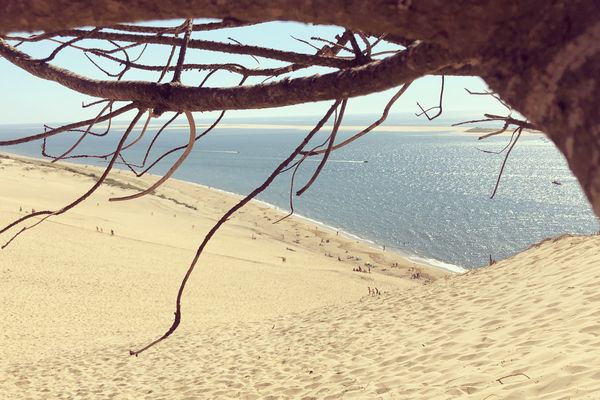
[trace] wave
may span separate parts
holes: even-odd
[[[340,160],[330,159],[326,161],[329,163],[355,163],[357,164],[368,163],[368,160]],[[308,159],[305,161],[320,162],[322,161],[319,159]]]
[[[209,153],[216,153],[233,154],[239,154],[239,151],[233,150],[198,150],[198,152]]]
[[[342,163],[361,164],[368,163],[368,160],[357,160],[335,159],[328,159],[327,163]],[[276,157],[243,157],[244,159],[253,160],[267,160],[282,161],[286,158]],[[317,163],[321,162],[321,158],[306,158],[303,162],[315,162]],[[205,151],[208,152],[214,152],[212,151]]]

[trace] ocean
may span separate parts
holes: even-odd
[[[508,143],[509,137],[494,137],[482,142],[473,136],[449,129],[440,131],[374,132],[333,153],[315,184],[300,197],[293,196],[296,213],[413,258],[471,268],[487,265],[490,257],[498,260],[512,255],[543,239],[567,233],[590,234],[600,231],[600,225],[562,156],[548,139],[540,135],[523,134],[510,156],[495,198],[490,198],[504,155],[482,152],[499,150]],[[268,129],[258,126],[254,128],[224,128],[215,130],[197,142],[192,153],[173,177],[243,195],[260,185],[275,167],[297,146],[308,131],[284,127]],[[290,172],[280,176],[258,199],[285,210],[289,209]],[[167,131],[156,144],[150,159],[175,146],[187,143],[187,128],[177,127]],[[91,138],[78,149],[83,153],[98,154],[113,151],[119,136],[111,134],[103,139]],[[39,125],[0,126],[0,139],[39,132]],[[2,152],[41,157],[40,142],[0,148]],[[318,165],[319,157],[304,162],[296,177],[296,190],[304,185]],[[139,162],[156,129],[152,129],[142,141],[124,154],[132,162]],[[55,154],[67,148],[79,135],[60,135],[50,140],[48,149]],[[163,175],[177,155],[161,163],[151,172]],[[355,131],[343,131],[338,134],[339,142]],[[106,160],[86,161],[89,165],[106,165]],[[262,123],[286,124],[290,121],[270,120]],[[326,136],[320,135],[312,141],[320,144]],[[306,119],[295,123],[308,124],[315,121]]]

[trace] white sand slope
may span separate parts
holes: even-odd
[[[531,399],[600,399],[600,237],[568,237],[544,242],[519,255],[490,267],[450,277],[434,269],[418,267],[426,279],[411,279],[413,265],[390,254],[377,251],[293,219],[277,225],[267,223],[277,212],[253,204],[218,235],[191,282],[184,306],[184,322],[174,336],[137,358],[126,355],[128,350],[158,336],[171,323],[174,293],[196,243],[219,209],[235,199],[214,192],[174,182],[161,194],[200,208],[196,211],[155,196],[117,205],[104,203],[110,191],[118,194],[131,192],[112,185],[74,212],[27,233],[0,254],[2,332],[0,336],[0,398],[52,398],[183,399],[248,398]],[[88,186],[92,180],[71,172],[1,159],[0,222],[5,223],[18,215],[19,201],[33,208]],[[371,274],[352,272],[352,268],[367,260],[376,266]],[[368,296],[366,286],[378,286],[384,293],[379,296]],[[42,179],[44,192],[32,189]]]

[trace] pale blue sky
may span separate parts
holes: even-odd
[[[19,123],[46,123],[72,121],[92,116],[94,110],[81,108],[81,101],[91,101],[89,97],[76,93],[53,82],[42,80],[32,76],[0,58],[0,124]],[[226,42],[231,37],[245,44],[254,44],[286,50],[310,53],[315,52],[310,47],[291,38],[290,35],[307,40],[312,36],[319,36],[330,39],[342,32],[342,28],[305,25],[296,23],[268,23],[263,25],[209,32],[197,32],[194,37],[204,39],[212,39]],[[467,95],[464,89],[481,90],[487,89],[482,79],[466,77],[447,77],[444,101],[444,117],[452,119],[479,117],[485,112],[506,113],[505,109],[489,97]],[[418,111],[416,100],[426,107],[436,105],[439,94],[440,77],[425,77],[415,82],[393,108],[393,113],[407,115]],[[317,115],[323,112],[324,103],[310,103],[277,109],[238,111],[229,115],[236,117],[254,117],[271,118],[290,116]],[[349,104],[347,114],[378,114],[396,89],[354,99]],[[65,66],[93,78],[106,79],[80,52],[65,50],[53,62],[58,65]],[[238,62],[250,67],[259,67],[250,56],[224,56],[218,53],[196,50],[191,53],[188,62],[208,63],[217,62]],[[164,62],[166,49],[151,45],[139,62],[155,65]],[[218,72],[207,86],[232,86],[240,77],[227,72]],[[37,45],[21,47],[36,57],[43,57],[49,54],[56,45]],[[156,80],[159,73],[132,72],[127,72],[126,79],[133,80],[147,79]],[[197,85],[204,75],[197,72],[189,72],[184,75],[184,84]],[[260,59],[260,67],[284,65],[273,61]],[[327,73],[329,69],[313,69],[311,73]],[[111,64],[101,62],[103,66],[115,71]],[[259,83],[264,78],[256,78],[250,83]],[[303,71],[292,76],[300,76],[307,73]],[[136,55],[138,50],[132,50],[131,54]],[[93,41],[96,46],[101,42]]]

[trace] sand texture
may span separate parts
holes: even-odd
[[[189,399],[327,398],[390,399],[600,399],[600,237],[567,237],[543,242],[512,258],[466,274],[451,275],[431,267],[422,266],[293,217],[273,226],[280,213],[258,203],[250,204],[216,236],[192,278],[184,298],[183,323],[174,336],[137,358],[128,356],[128,350],[145,344],[163,333],[172,321],[175,292],[202,235],[237,197],[174,181],[153,195],[131,202],[107,203],[109,196],[131,194],[135,187],[148,187],[154,176],[138,182],[117,172],[107,186],[79,207],[26,232],[0,254],[0,398]],[[0,223],[5,224],[33,209],[58,208],[88,188],[99,171],[91,167],[51,167],[35,162],[1,158],[0,163]],[[371,273],[353,272],[353,268],[373,265]],[[366,287],[377,287],[382,295],[369,295]]]

